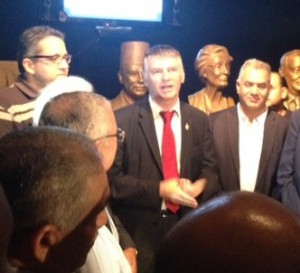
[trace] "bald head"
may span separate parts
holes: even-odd
[[[299,81],[300,73],[300,49],[295,49],[285,53],[281,58],[280,61],[280,65],[279,72],[281,76],[282,77],[283,77],[286,83],[288,88],[288,92],[294,96],[299,97],[300,95],[300,85]]]
[[[247,273],[261,273],[270,272],[274,273],[291,272],[300,272],[300,261],[299,257],[300,247],[300,223],[298,218],[274,200],[260,194],[244,192],[234,192],[213,199],[192,212],[174,227],[165,239],[159,251],[156,266],[156,273],[214,272]]]
[[[84,134],[93,140],[102,156],[102,164],[107,171],[111,166],[115,157],[117,146],[117,126],[114,114],[112,110],[110,102],[104,97],[98,94],[90,92],[74,92],[59,95],[49,101],[45,106],[40,116],[39,125],[44,126],[57,126],[71,129]]]
[[[99,218],[107,202],[109,195],[109,188],[106,174],[103,168],[100,156],[93,142],[85,136],[70,130],[56,127],[29,127],[19,131],[14,131],[0,139],[0,182],[12,211],[14,221],[12,235],[9,244],[8,254],[10,265],[34,272],[49,272],[64,273],[73,272],[85,262],[89,250],[92,246],[98,229],[106,223]]]
[[[145,53],[149,48],[149,43],[141,41],[131,41],[129,42],[125,42],[121,44],[120,57],[120,69],[118,73],[118,77],[119,81],[123,86],[124,90],[130,98],[131,97],[135,101],[140,99],[146,94],[147,90],[144,84],[143,79],[143,62]]]

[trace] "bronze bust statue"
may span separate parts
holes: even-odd
[[[143,61],[145,52],[148,50],[149,46],[148,42],[136,41],[131,41],[129,42],[125,42],[121,44],[120,59],[120,69],[118,73],[118,77],[119,81],[123,86],[123,88],[117,97],[111,100],[112,106],[114,111],[123,107],[127,106],[144,97],[147,93],[147,89],[144,84],[143,77]]]
[[[300,108],[300,49],[296,49],[287,52],[282,56],[280,60],[280,64],[279,73],[284,80],[285,80],[288,90],[288,95],[287,99],[284,103],[284,106],[288,109],[292,111],[296,110]]]
[[[203,47],[198,53],[195,62],[194,66],[197,73],[204,83],[205,87],[201,90],[195,93],[188,96],[189,104],[198,108],[208,114],[222,110],[230,107],[235,105],[233,98],[223,96],[223,89],[228,86],[228,80],[230,73],[230,69],[231,63],[234,59],[230,55],[226,47],[219,45],[215,44],[211,44]]]

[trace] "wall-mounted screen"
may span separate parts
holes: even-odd
[[[160,22],[162,21],[163,9],[163,0],[63,0],[63,5],[64,11],[69,18],[86,18],[95,19],[112,20],[139,21]]]

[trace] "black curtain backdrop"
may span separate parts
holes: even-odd
[[[21,32],[29,26],[44,24],[57,28],[65,33],[68,51],[73,55],[70,74],[82,76],[92,82],[98,92],[110,99],[116,96],[121,88],[117,78],[119,63],[120,44],[125,41],[136,40],[148,41],[151,45],[161,43],[170,44],[181,51],[186,73],[186,81],[182,88],[181,98],[186,101],[188,95],[200,90],[203,86],[194,71],[194,60],[199,49],[207,44],[216,43],[226,46],[234,59],[230,79],[230,86],[223,91],[236,99],[235,82],[239,68],[246,59],[257,58],[268,62],[274,70],[278,70],[280,58],[286,51],[300,47],[300,0],[294,0],[180,0],[179,5],[179,26],[173,25],[171,20],[173,0],[164,0],[165,10],[164,22],[160,24],[137,22],[117,22],[120,25],[133,27],[130,33],[119,33],[100,35],[95,27],[104,23],[94,20],[68,21],[64,22],[59,20],[60,0],[45,1],[51,3],[50,12],[50,18],[45,18],[47,11],[44,0],[0,0],[0,60],[15,60],[17,39]]]

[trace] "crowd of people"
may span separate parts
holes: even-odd
[[[180,52],[172,46],[159,44],[153,46],[141,41],[126,42],[121,45],[119,80],[123,87],[118,97],[110,101],[95,90],[92,84],[81,77],[68,75],[72,57],[67,50],[64,33],[48,26],[35,26],[27,29],[20,36],[17,57],[20,75],[16,82],[0,91],[0,229],[4,235],[0,242],[0,272],[37,273],[112,273],[259,272],[299,272],[300,230],[300,176],[298,169],[298,141],[300,122],[300,50],[292,50],[282,56],[278,72],[273,71],[268,63],[254,58],[246,60],[241,67],[236,82],[237,102],[222,93],[228,85],[232,57],[226,47],[215,44],[207,45],[198,52],[195,62],[195,70],[204,83],[203,89],[188,96],[188,103],[180,101],[180,91],[186,77]]]

